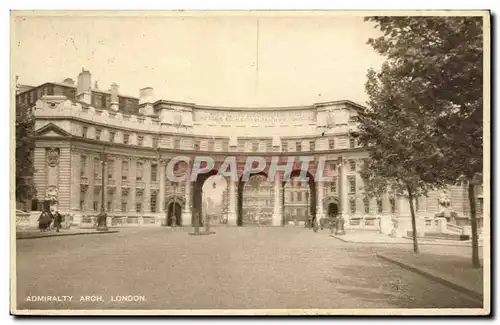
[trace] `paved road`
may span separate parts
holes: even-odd
[[[186,229],[149,228],[125,229],[116,234],[59,237],[23,240],[17,240],[17,263],[18,308],[43,309],[234,309],[349,308],[471,308],[480,307],[478,303],[453,290],[391,264],[378,260],[373,254],[377,247],[345,243],[328,236],[327,231],[316,233],[304,228],[235,228],[215,228],[216,234],[209,236],[189,236]],[[27,296],[44,296],[48,295],[73,296],[72,302],[26,302]],[[146,301],[134,302],[117,302],[110,299],[117,295],[143,295]],[[80,296],[102,296],[103,301],[91,302],[80,302]]]

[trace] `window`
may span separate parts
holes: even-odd
[[[143,146],[144,138],[144,136],[138,136],[138,144],[139,146]]]
[[[208,151],[214,151],[214,140],[208,140],[207,147],[208,147]]]
[[[257,142],[253,142],[252,145],[252,150],[253,152],[257,152],[258,151],[259,143]]]
[[[136,169],[136,180],[140,181],[142,180],[143,170],[143,163],[141,162],[137,162]]]
[[[99,158],[94,158],[94,177],[96,178],[100,178],[100,174],[101,170],[100,166],[100,162]]]
[[[350,176],[348,181],[349,183],[349,193],[355,193],[356,191],[356,180],[354,176]]]
[[[350,171],[356,171],[356,161],[352,160],[349,161]]]
[[[141,211],[142,213],[142,203],[136,203],[136,212],[140,213]]]
[[[122,164],[122,180],[126,180],[128,179],[129,167],[128,161],[123,161]]]
[[[129,142],[130,135],[125,133],[123,136],[123,142],[124,144],[128,144]]]
[[[369,213],[370,212],[369,201],[369,200],[366,196],[363,200],[364,205],[365,213]]]
[[[88,131],[88,127],[84,126],[83,128],[82,126],[82,137],[86,138],[87,136]]]
[[[157,204],[157,193],[158,192],[155,191],[151,192],[150,204],[151,208],[151,212],[153,213],[157,212],[157,208],[156,210]]]
[[[102,130],[100,129],[96,129],[95,135],[95,139],[98,140],[100,140]]]
[[[294,200],[293,192],[290,192],[290,202],[293,202]]]
[[[331,171],[335,171],[336,169],[336,163],[334,162],[330,162],[330,169]]]
[[[80,158],[80,173],[82,177],[86,174],[86,156],[82,155]]]
[[[298,152],[302,151],[302,145],[300,141],[297,141],[296,144],[296,151]]]
[[[226,151],[225,152],[229,151],[229,145],[228,141],[223,141],[222,146],[222,151]]]
[[[151,181],[157,181],[157,175],[158,167],[157,169],[158,165],[156,164],[151,164]]]
[[[84,211],[85,209],[85,200],[80,200],[80,211]]]
[[[127,202],[122,202],[121,205],[121,212],[127,212]]]
[[[180,149],[181,145],[181,140],[179,139],[174,139],[174,148],[176,149]]]
[[[302,193],[301,192],[297,192],[297,201],[301,201],[302,199]]]
[[[354,148],[356,147],[356,143],[355,138],[349,138],[349,146],[350,148]]]
[[[99,207],[99,202],[95,200],[93,202],[93,209],[94,211],[98,211]]]
[[[305,201],[308,202],[309,202],[309,192],[305,192]]]
[[[110,212],[112,211],[112,201],[108,201],[107,204],[107,211]]]
[[[350,200],[350,212],[351,214],[355,214],[356,212],[356,204],[355,200]]]
[[[152,140],[154,150],[155,149],[157,149],[159,145],[159,139],[156,137],[155,136]]]
[[[391,213],[395,213],[395,207],[396,209],[395,204],[395,200],[394,198],[390,198],[391,212]]]
[[[378,213],[382,213],[383,209],[382,201],[381,199],[377,199],[377,209]]]
[[[195,140],[194,145],[194,150],[199,151],[200,149],[200,142],[199,140]]]
[[[115,132],[111,131],[109,133],[109,140],[110,142],[114,142],[115,140]]]
[[[315,141],[309,141],[310,152],[311,151],[315,151]]]
[[[288,143],[287,141],[283,141],[282,144],[282,152],[288,152]]]
[[[332,181],[330,185],[330,190],[332,193],[336,193],[337,191],[337,181],[335,177],[333,180],[332,178]]]
[[[108,179],[113,179],[114,177],[114,160],[108,160]]]

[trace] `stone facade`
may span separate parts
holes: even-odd
[[[350,101],[337,101],[298,107],[272,108],[241,108],[213,107],[155,99],[152,88],[142,89],[140,98],[118,95],[118,85],[113,84],[110,91],[89,89],[91,74],[83,71],[77,79],[82,86],[47,83],[17,95],[17,102],[34,104],[36,142],[34,153],[35,168],[34,181],[39,202],[55,197],[62,212],[70,214],[74,225],[90,224],[103,206],[110,218],[110,224],[118,226],[140,226],[165,224],[171,204],[181,208],[181,225],[191,225],[193,206],[193,182],[174,183],[166,179],[166,164],[175,156],[209,155],[219,164],[229,155],[237,156],[239,178],[247,156],[261,156],[269,161],[271,157],[306,156],[314,157],[308,171],[314,175],[321,158],[326,158],[324,175],[333,177],[328,183],[316,182],[313,187],[305,186],[301,193],[300,206],[292,208],[286,193],[289,188],[278,178],[269,185],[267,197],[262,199],[261,205],[266,205],[266,224],[278,226],[288,221],[284,216],[292,212],[306,214],[308,208],[321,218],[330,215],[342,215],[346,220],[346,228],[376,229],[389,234],[395,217],[404,220],[408,217],[405,199],[385,197],[377,199],[365,197],[359,171],[368,154],[349,134],[356,130],[355,117],[362,107]],[[223,209],[228,225],[241,224],[241,207],[249,206],[241,194],[240,183],[227,179],[227,188],[223,195]],[[468,217],[467,192],[463,187],[451,188],[450,195],[453,209],[461,217]],[[418,198],[417,213],[422,218],[434,216],[439,211],[438,194],[432,193],[426,198]]]

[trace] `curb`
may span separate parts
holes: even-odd
[[[438,275],[428,270],[423,267],[418,267],[409,263],[393,257],[389,257],[381,253],[376,253],[377,257],[388,262],[392,263],[421,275],[434,281],[444,285],[462,293],[467,295],[472,298],[483,302],[483,294],[474,290],[458,284],[451,279],[446,277],[442,275]]]
[[[16,240],[34,239],[41,238],[48,238],[55,237],[68,236],[91,235],[102,234],[117,233],[120,231],[116,230],[112,230],[110,231],[100,231],[92,232],[72,233],[64,233],[49,235],[37,235],[25,237],[17,237],[16,235]]]
[[[329,236],[339,240],[346,243],[359,244],[382,244],[401,245],[405,245],[412,244],[412,243],[411,239],[406,239],[409,241],[405,242],[377,241],[357,241],[347,240],[335,235],[331,235]],[[466,245],[457,243],[441,242],[434,242],[428,241],[430,242],[425,242],[419,241],[418,244],[420,245],[435,246],[439,246],[462,247],[471,247],[471,245]],[[481,245],[480,243],[479,247],[483,247],[482,243]]]

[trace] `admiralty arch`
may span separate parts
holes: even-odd
[[[216,174],[216,169],[229,156],[235,156],[238,180],[226,179],[226,185],[222,195],[223,217],[227,226],[244,226],[242,211],[245,205],[245,182],[241,178],[247,157],[263,157],[267,163],[276,158],[284,165],[289,158],[312,157],[307,170],[308,181],[302,184],[311,193],[307,197],[307,212],[320,218],[329,215],[342,214],[347,229],[378,229],[387,233],[393,230],[394,218],[406,221],[409,217],[408,201],[387,193],[378,199],[365,197],[359,171],[368,154],[350,134],[357,129],[356,116],[363,107],[349,100],[339,100],[294,107],[219,107],[157,99],[151,87],[141,89],[138,97],[124,96],[114,82],[106,91],[93,86],[90,71],[81,70],[76,82],[69,78],[59,83],[49,82],[36,86],[24,86],[16,96],[17,104],[32,107],[35,119],[34,180],[36,195],[30,205],[30,218],[21,222],[33,222],[47,200],[56,200],[60,211],[69,216],[72,224],[79,227],[91,226],[94,218],[103,206],[108,214],[108,223],[113,226],[159,226],[167,224],[169,214],[177,214],[176,223],[182,226],[191,226],[195,216],[203,212],[202,186],[208,177]],[[201,156],[211,157],[215,162],[215,169],[198,176],[194,183],[189,179],[181,183],[172,182],[165,177],[168,162],[176,156]],[[282,226],[288,223],[284,210],[284,193],[287,183],[277,176],[268,186],[264,203],[269,209],[267,224],[271,226]],[[418,201],[419,217],[432,217],[440,208],[439,194],[435,193]],[[468,211],[466,192],[462,187],[450,188],[448,195],[453,199],[454,210],[466,215]],[[314,176],[321,160],[329,182],[315,181]],[[298,176],[301,170],[298,165],[291,176]],[[258,175],[267,176],[267,167]]]

